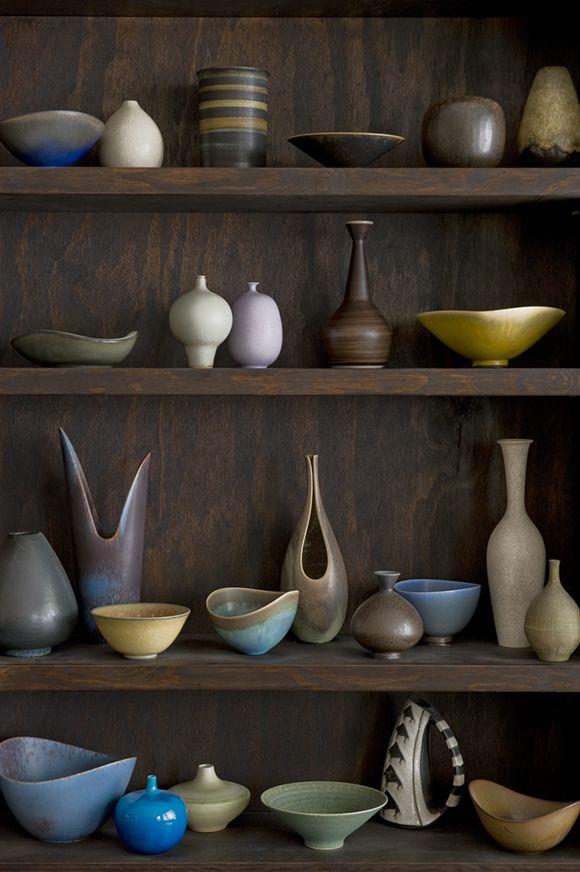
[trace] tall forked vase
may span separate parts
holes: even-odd
[[[281,585],[282,591],[297,590],[301,593],[292,631],[302,642],[323,643],[333,640],[339,632],[345,620],[348,600],[348,584],[344,560],[322,503],[318,477],[318,455],[307,455],[308,490],[306,503],[287,549],[282,571]]]
[[[110,536],[104,532],[83,470],[73,445],[64,430],[60,429],[60,435],[69,500],[71,526],[83,621],[93,640],[100,640],[101,636],[90,613],[93,608],[104,605],[140,601],[144,540],[144,533],[150,459],[150,453],[144,458],[133,481],[125,502],[117,529]]]
[[[494,619],[499,645],[507,647],[530,647],[524,628],[526,612],[531,602],[543,589],[546,559],[544,543],[540,533],[527,514],[525,506],[525,489],[527,458],[531,439],[500,439],[499,443],[502,450],[506,477],[507,507],[504,515],[491,534],[487,548],[487,572]]]

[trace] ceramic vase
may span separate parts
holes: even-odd
[[[197,72],[199,82],[198,99],[198,122],[202,167],[261,167],[266,165],[268,122],[268,89],[269,71],[250,67],[203,68]]]
[[[541,67],[536,74],[526,101],[518,133],[518,151],[528,162],[547,166],[564,164],[573,160],[580,151],[580,106],[577,94],[568,69],[561,66]]]
[[[422,150],[426,166],[441,167],[497,167],[503,156],[505,146],[506,128],[505,116],[502,107],[494,100],[478,96],[462,96],[439,101],[429,107],[424,116],[422,126]]]
[[[402,652],[416,645],[423,635],[423,622],[415,607],[396,592],[394,586],[401,573],[389,571],[376,571],[375,575],[379,583],[379,590],[360,605],[352,616],[350,628],[352,635],[360,645],[368,650],[376,657],[391,659],[399,659]]]
[[[422,828],[431,825],[448,809],[458,805],[465,780],[464,763],[457,741],[449,725],[434,707],[424,700],[408,698],[405,703],[389,740],[383,771],[381,789],[387,797],[387,803],[379,813],[384,822],[407,828]],[[442,734],[450,756],[453,778],[450,792],[444,806],[433,807],[429,759],[431,726]]]
[[[560,560],[549,560],[549,578],[546,586],[530,605],[525,616],[525,633],[529,642],[539,659],[550,662],[566,662],[580,643],[580,611],[574,599],[563,589],[560,578]]]
[[[107,119],[99,144],[99,159],[102,166],[109,167],[159,167],[163,164],[164,145],[161,133],[156,123],[140,106],[136,100],[127,100]]]
[[[525,490],[526,470],[529,447],[533,440],[527,439],[502,439],[497,441],[501,447],[505,467],[507,502],[505,514],[491,534],[487,548],[487,572],[495,626],[499,645],[507,647],[530,647],[524,629],[525,616],[531,601],[542,591],[545,574],[545,547],[540,533],[527,514],[525,506]]]
[[[229,353],[235,362],[244,368],[266,368],[276,361],[281,351],[283,338],[282,323],[278,307],[272,297],[257,291],[258,282],[248,282],[248,291],[237,298],[233,304],[233,326],[227,341]]]
[[[116,531],[109,535],[104,532],[82,467],[72,444],[64,430],[60,429],[61,445],[69,499],[70,517],[83,622],[95,642],[103,640],[90,613],[94,607],[121,603],[138,602],[140,598],[143,556],[145,519],[150,461],[150,453],[145,457],[138,470],[127,496]]]
[[[68,577],[59,559],[44,535],[39,532],[10,533],[0,549],[0,647],[5,654],[23,657],[32,657],[48,654],[52,647],[66,641],[75,627],[78,613],[77,603]]]
[[[199,764],[195,779],[176,785],[170,789],[183,799],[187,807],[188,827],[194,831],[207,833],[221,831],[245,810],[249,803],[251,795],[249,789],[242,785],[220,779],[211,764]]]
[[[231,308],[225,299],[208,289],[205,276],[198,274],[192,290],[177,298],[171,307],[169,314],[170,327],[175,337],[185,346],[189,367],[194,368],[213,368],[216,351],[220,344],[225,341],[232,327],[233,316]]]
[[[282,571],[281,590],[298,590],[300,594],[297,612],[292,627],[294,633],[301,641],[315,643],[329,642],[339,633],[346,616],[348,597],[348,584],[344,560],[322,503],[318,473],[318,455],[308,455],[306,459],[308,482],[307,498],[303,511],[287,548]]]
[[[346,226],[353,243],[344,301],[322,330],[323,349],[332,367],[382,368],[385,364],[390,350],[392,337],[392,328],[371,300],[364,242],[373,224],[373,221],[349,221]]]
[[[182,839],[187,826],[187,810],[182,798],[169,791],[158,789],[156,775],[148,775],[146,789],[128,793],[119,800],[115,808],[114,819],[119,837],[126,848],[133,853],[150,855],[164,853],[175,847]]]

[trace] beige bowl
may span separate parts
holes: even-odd
[[[481,822],[491,837],[508,850],[521,853],[539,853],[554,847],[568,834],[580,813],[580,802],[566,803],[539,799],[518,793],[491,781],[479,779],[469,783],[469,793]]]
[[[129,603],[104,606],[92,609],[91,613],[100,632],[111,647],[128,659],[151,659],[167,649],[176,639],[190,613],[190,608],[178,605],[155,603]]]

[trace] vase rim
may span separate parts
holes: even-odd
[[[43,536],[42,531],[10,531],[7,536],[14,538],[18,537],[31,536]]]
[[[533,443],[534,439],[524,438],[504,438],[496,440],[500,445],[507,444],[526,444],[528,445]]]

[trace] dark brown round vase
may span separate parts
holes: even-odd
[[[393,588],[401,573],[389,571],[376,571],[376,575],[380,585],[379,591],[363,602],[355,612],[351,620],[350,630],[352,635],[360,645],[370,651],[376,657],[391,659],[398,659],[403,651],[407,650],[419,642],[423,634],[423,625],[421,617],[415,607],[396,592]]]
[[[322,341],[325,354],[332,367],[381,368],[385,365],[390,351],[392,336],[392,328],[371,300],[370,295],[364,241],[373,223],[372,221],[350,221],[345,224],[353,241],[353,245],[344,301],[322,330]]]
[[[500,105],[492,99],[475,96],[462,96],[434,103],[426,111],[422,126],[422,147],[425,163],[429,166],[452,167],[497,167],[501,161],[505,146],[506,125],[504,113]]]

